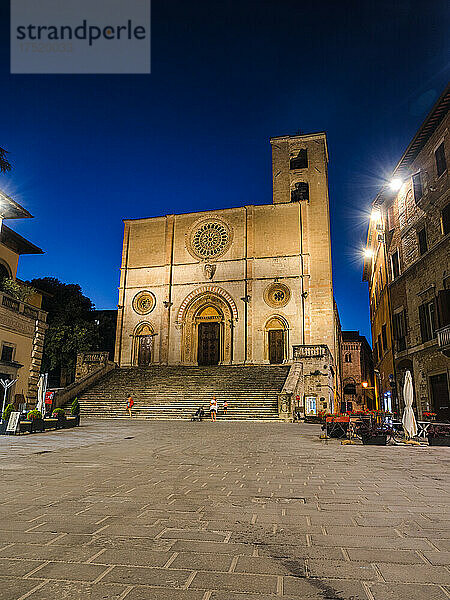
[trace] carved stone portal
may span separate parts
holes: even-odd
[[[182,362],[185,364],[198,364],[199,328],[200,324],[208,321],[219,323],[219,364],[231,364],[232,360],[232,346],[233,314],[231,308],[224,298],[218,295],[209,292],[194,298],[189,304],[184,312],[182,322]]]

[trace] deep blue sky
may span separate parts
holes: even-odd
[[[311,1],[289,0],[176,1],[154,0],[152,4],[152,75],[131,76],[9,75],[9,20],[8,3],[1,0],[0,73],[0,145],[9,150],[14,169],[10,175],[0,177],[0,187],[28,209],[36,219],[7,223],[46,251],[45,256],[22,256],[19,277],[55,276],[66,282],[77,282],[100,309],[116,307],[123,226],[122,219],[271,202],[271,174],[270,135],[326,130],[330,153],[330,186],[335,293],[343,327],[369,335],[367,288],[361,281],[361,256],[370,202],[448,80],[448,12],[446,0]]]

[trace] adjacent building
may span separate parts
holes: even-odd
[[[341,412],[356,411],[367,409],[371,410],[376,408],[375,398],[374,369],[372,355],[372,351],[369,344],[364,336],[360,335],[359,331],[342,331],[341,336],[341,373],[343,393],[343,398],[341,404]]]
[[[382,407],[392,400],[397,409],[402,409],[402,389],[405,371],[410,370],[413,376],[416,411],[420,419],[424,412],[436,412],[438,421],[450,421],[450,205],[448,167],[450,159],[449,116],[450,92],[447,87],[410,143],[394,171],[392,182],[381,190],[373,203],[372,219],[369,227],[363,279],[369,283],[369,289],[373,347],[377,392]]]
[[[17,380],[8,390],[7,400],[16,404],[35,404],[37,397],[37,387],[40,371],[45,334],[47,313],[41,309],[42,295],[37,291],[22,294],[23,286],[17,278],[18,263],[20,256],[28,254],[43,254],[42,250],[5,225],[4,221],[8,219],[31,218],[31,214],[5,194],[0,191],[0,360],[0,379],[12,381]],[[1,388],[2,400],[3,402],[3,388]]]
[[[328,184],[328,151],[325,133],[272,137],[273,203],[125,221],[115,359],[120,367],[156,364],[181,365],[251,365],[291,363],[296,357],[314,357],[320,367],[306,373],[305,384],[311,404],[318,408],[332,409],[338,375],[338,341],[332,279]]]

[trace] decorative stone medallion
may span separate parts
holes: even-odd
[[[287,285],[280,283],[273,283],[266,288],[264,292],[264,299],[266,303],[270,306],[274,308],[279,308],[283,307],[287,305],[290,299],[291,293],[289,288]]]
[[[230,247],[232,240],[232,229],[226,222],[219,218],[207,218],[196,222],[190,230],[187,235],[186,245],[189,252],[192,256],[201,260],[209,261],[216,259],[224,254]]]
[[[133,309],[137,314],[144,315],[150,313],[154,309],[156,302],[155,296],[149,291],[145,290],[136,294],[134,298],[132,303]]]

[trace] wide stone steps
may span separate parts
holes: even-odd
[[[201,405],[209,418],[209,403],[213,395],[217,397],[219,408],[218,417],[230,420],[278,420],[278,394],[282,388],[289,370],[288,366],[257,366],[235,367],[225,366],[203,367],[156,367],[116,369],[79,397],[82,416],[100,418],[129,418],[125,409],[127,395],[131,394],[134,398],[133,417],[143,419],[189,419]],[[226,399],[229,404],[228,414],[223,416],[222,403]]]

